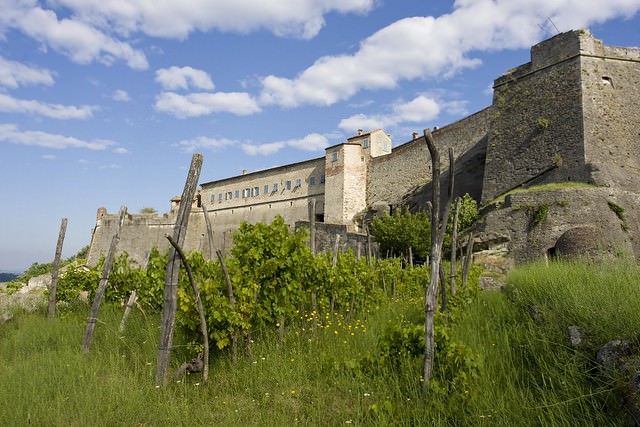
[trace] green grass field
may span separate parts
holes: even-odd
[[[478,371],[466,390],[450,395],[434,392],[424,397],[420,390],[421,358],[406,354],[389,363],[376,363],[381,343],[390,326],[419,315],[422,311],[422,289],[411,290],[363,314],[322,318],[322,326],[314,331],[308,315],[301,314],[298,324],[289,327],[281,344],[276,326],[254,337],[253,358],[243,356],[233,365],[226,353],[212,353],[208,384],[203,384],[199,374],[189,375],[160,388],[153,384],[160,324],[157,314],[134,312],[122,334],[118,332],[122,307],[103,306],[89,356],[82,355],[81,343],[88,307],[82,306],[63,312],[51,321],[43,313],[20,314],[0,327],[0,425],[73,426],[244,426],[435,425],[540,426],[599,426],[623,424],[616,410],[618,383],[600,377],[593,364],[596,350],[610,339],[625,338],[637,343],[640,326],[640,272],[635,264],[622,261],[614,265],[558,264],[525,266],[511,273],[506,290],[481,292],[451,324],[450,334],[474,353]],[[579,351],[569,347],[565,328],[576,324],[586,331],[589,343]],[[174,367],[192,356],[178,334],[173,355]]]

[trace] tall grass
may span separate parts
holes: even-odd
[[[90,355],[82,356],[81,341],[88,308],[72,309],[49,321],[43,313],[23,314],[0,326],[0,425],[118,426],[123,425],[169,426],[218,425],[222,426],[345,425],[540,426],[617,425],[617,417],[609,410],[615,398],[614,385],[598,376],[594,369],[594,349],[612,338],[634,338],[640,324],[637,266],[627,263],[595,266],[573,263],[530,266],[512,272],[506,292],[483,292],[450,327],[453,336],[474,350],[480,362],[479,375],[467,399],[437,395],[423,396],[420,390],[421,359],[405,355],[391,364],[363,365],[363,361],[375,361],[387,326],[422,312],[422,289],[411,290],[364,313],[323,317],[321,326],[314,331],[307,315],[301,313],[298,324],[290,325],[281,344],[276,325],[255,337],[252,358],[242,357],[233,365],[225,353],[213,354],[208,384],[202,384],[200,374],[189,375],[158,389],[153,385],[159,329],[157,315],[134,312],[124,333],[117,332],[122,308],[108,305],[103,309]],[[590,344],[585,350],[570,349],[565,333],[571,323],[586,330]],[[179,334],[173,359],[176,365],[192,356]]]

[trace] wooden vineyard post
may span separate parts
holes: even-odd
[[[181,259],[187,273],[194,295],[195,302],[198,310],[201,327],[201,332],[203,339],[204,350],[203,351],[203,382],[206,382],[208,378],[209,352],[209,346],[207,326],[205,315],[198,287],[193,277],[192,271],[182,249],[172,237],[166,234],[166,237]]]
[[[158,360],[155,379],[155,385],[166,385],[167,375],[169,367],[177,305],[178,278],[180,266],[180,259],[175,248],[171,247],[169,251],[169,255],[166,274],[160,337],[158,353]],[[192,201],[194,197],[202,165],[203,158],[202,154],[194,154],[191,163],[184,189],[182,194],[173,232],[173,238],[180,247],[184,244]]]
[[[335,241],[334,250],[332,264],[332,269],[335,269],[337,265],[339,248],[340,236],[337,232]],[[330,301],[330,311],[333,319],[336,296],[334,292],[331,296]]]
[[[52,270],[51,283],[49,291],[48,314],[48,318],[53,318],[55,314],[56,304],[56,295],[59,272],[59,267],[63,244],[66,232],[68,218],[62,218],[61,223]]]
[[[450,291],[452,296],[455,295],[456,289],[457,261],[456,263],[457,241],[457,232],[458,222],[460,203],[460,198],[457,198],[456,201],[454,212],[451,241],[451,257],[450,280]]]
[[[213,260],[215,251],[214,246],[213,228],[209,217],[208,212],[206,205],[202,202],[202,207],[207,231],[208,241],[210,255],[210,260]]]
[[[86,325],[83,341],[83,350],[84,354],[89,354],[90,347],[101,302],[105,292],[112,265],[115,259],[116,250],[119,240],[119,235],[127,210],[126,206],[122,206],[120,210],[119,221],[116,231],[112,239],[103,267],[101,277]]]
[[[365,228],[366,232],[367,244],[366,251],[367,249],[367,261],[369,266],[373,265],[372,264],[372,252],[371,245],[372,247],[371,237],[369,229],[369,225],[367,224]]]
[[[310,244],[309,242],[311,252],[315,257],[316,253],[316,224],[315,220],[316,210],[316,199],[311,199],[309,203],[309,212]]]
[[[429,129],[424,129],[424,136],[431,156],[432,170],[432,190],[431,231],[430,279],[425,298],[425,341],[422,390],[426,394],[432,374],[433,362],[435,354],[434,327],[434,317],[437,307],[437,297],[442,245],[453,191],[454,177],[454,160],[453,149],[449,148],[449,196],[443,210],[442,217],[440,217],[440,157],[434,140]]]
[[[222,268],[225,281],[227,285],[227,291],[231,309],[234,314],[235,312],[235,298],[232,284],[224,258],[222,253],[220,250],[216,250],[216,253]],[[238,335],[235,325],[232,333],[231,340],[232,360],[234,363],[237,361]]]
[[[441,301],[440,312],[446,312],[447,310],[447,295],[446,282],[446,278],[443,266],[441,261],[439,269],[440,287],[442,295],[441,296]]]
[[[119,332],[123,332],[125,327],[126,322],[135,303],[137,299],[137,291],[134,289],[131,293],[127,303],[125,307],[125,310],[119,326]]]
[[[462,282],[461,286],[465,286],[467,282],[468,277],[468,273],[472,263],[474,242],[473,233],[470,233],[467,243],[465,259],[464,259],[462,275]]]

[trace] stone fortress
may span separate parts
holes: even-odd
[[[531,62],[516,67],[495,80],[492,106],[432,132],[445,167],[448,147],[455,148],[455,195],[469,194],[484,206],[483,216],[475,231],[477,238],[477,260],[500,269],[548,255],[600,251],[639,255],[640,190],[640,49],[606,46],[584,29],[560,34],[531,47]],[[401,207],[423,210],[430,197],[431,165],[424,137],[415,132],[410,140],[394,148],[390,137],[381,129],[357,134],[344,142],[327,148],[323,157],[202,184],[192,208],[184,250],[209,251],[202,204],[206,207],[214,229],[214,248],[228,251],[232,244],[231,236],[241,222],[269,222],[278,214],[292,227],[309,220],[309,204],[315,199],[315,219],[320,249],[330,247],[329,238],[340,232],[342,243],[354,247],[363,239],[364,228],[371,215]],[[180,198],[173,198],[171,211],[166,215],[129,214],[121,231],[120,251],[127,251],[132,258],[142,263],[152,247],[169,248],[164,234],[171,231]],[[105,253],[118,223],[118,215],[99,208],[88,261],[91,266]],[[520,192],[501,197],[511,190],[531,188],[537,191]]]

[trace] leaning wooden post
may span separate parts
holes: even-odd
[[[178,254],[186,270],[188,278],[193,290],[195,302],[199,313],[201,328],[201,332],[203,339],[204,350],[203,351],[203,382],[206,382],[208,378],[209,352],[209,344],[206,319],[198,287],[193,277],[192,271],[182,249],[172,237],[168,235],[164,235]]]
[[[158,353],[158,361],[155,379],[155,385],[161,385],[166,384],[171,352],[177,305],[178,278],[180,266],[180,259],[175,248],[171,247],[169,253],[169,260],[167,266],[166,274],[160,337]],[[182,194],[173,232],[173,238],[181,247],[184,243],[192,202],[194,197],[202,165],[203,154],[194,154],[191,163],[184,189]]]
[[[432,198],[431,221],[431,243],[430,266],[430,282],[425,294],[425,342],[423,372],[423,391],[427,393],[429,383],[432,376],[432,370],[435,353],[434,328],[434,317],[437,307],[438,278],[440,269],[442,242],[446,228],[446,221],[448,217],[448,207],[450,203],[450,197],[442,216],[443,220],[440,219],[440,157],[429,129],[424,129],[424,135],[431,158],[432,168]],[[453,187],[453,150],[449,149],[450,171],[450,195]]]
[[[455,295],[456,289],[457,261],[456,263],[457,241],[457,234],[458,222],[460,203],[460,198],[457,197],[454,211],[454,215],[452,228],[451,245],[451,259],[450,278],[450,282],[451,296]]]
[[[227,285],[227,291],[231,309],[235,315],[235,298],[232,284],[224,258],[222,253],[220,250],[216,250],[217,256],[222,268],[224,277]],[[234,324],[231,340],[232,360],[235,363],[237,360],[237,347],[238,335],[237,330]]]
[[[52,270],[51,283],[49,291],[48,316],[49,318],[53,318],[55,314],[56,304],[56,296],[59,268],[63,244],[66,232],[67,222],[68,222],[67,218],[62,218],[61,223]]]
[[[119,235],[127,210],[126,206],[122,206],[120,210],[119,221],[116,232],[113,237],[103,266],[101,278],[96,292],[90,313],[85,329],[83,340],[83,353],[88,355],[94,330],[102,299],[105,293],[112,265],[115,259],[116,248],[119,241]]]
[[[123,332],[125,327],[126,322],[135,303],[137,299],[137,291],[133,290],[131,293],[125,308],[125,310],[119,326],[119,332]]]
[[[203,211],[207,231],[209,250],[210,260],[214,259],[215,250],[214,247],[214,243],[213,228],[211,223],[206,205],[203,203],[201,204]]]

